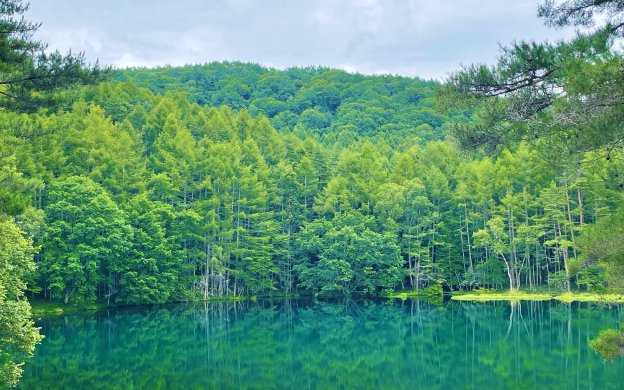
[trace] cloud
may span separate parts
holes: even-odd
[[[279,67],[318,65],[343,68],[364,73],[389,73],[430,78],[439,78],[459,67],[461,63],[492,62],[497,54],[498,43],[508,43],[515,39],[551,40],[572,35],[569,30],[560,31],[545,28],[536,16],[535,1],[465,0],[443,1],[411,0],[256,0],[218,0],[207,2],[198,0],[152,1],[95,0],[87,2],[79,0],[31,0],[30,20],[43,22],[37,38],[49,43],[52,49],[85,51],[87,58],[120,67],[139,66],[176,65],[224,60],[241,60]]]

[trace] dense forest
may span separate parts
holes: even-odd
[[[503,50],[498,65],[466,67],[444,83],[396,76],[368,76],[323,68],[269,69],[256,64],[228,63],[116,71],[88,67],[82,58],[48,53],[27,34],[38,27],[15,18],[25,10],[19,2],[4,0],[2,26],[14,29],[0,40],[15,51],[1,60],[0,163],[0,314],[5,324],[30,324],[27,296],[66,303],[99,301],[114,304],[142,304],[241,296],[308,294],[323,295],[377,294],[399,290],[423,290],[433,286],[469,290],[477,288],[516,289],[602,290],[623,288],[621,257],[624,243],[622,121],[622,57],[613,47],[614,39],[622,35],[622,26],[609,23],[570,42],[551,44],[519,42]],[[547,2],[539,11],[550,25],[577,24],[589,28],[592,21]],[[615,1],[586,5],[609,14]],[[26,344],[37,340],[36,333],[23,334]],[[15,370],[1,375],[15,377]]]
[[[551,26],[575,25],[581,30],[573,41],[552,43],[516,42],[502,49],[498,64],[466,66],[443,82],[388,75],[370,76],[317,67],[276,70],[254,64],[226,62],[187,66],[116,70],[87,64],[82,56],[47,52],[46,45],[31,38],[38,26],[21,17],[29,6],[17,0],[0,0],[0,317],[0,382],[16,384],[21,364],[41,338],[33,325],[25,296],[63,303],[146,304],[240,296],[337,295],[377,295],[399,290],[471,290],[479,288],[613,291],[624,289],[624,238],[622,122],[624,74],[616,40],[624,35],[621,1],[574,0],[541,4],[538,14]]]
[[[157,94],[136,86],[133,78],[80,89],[69,104],[33,114],[2,112],[4,174],[19,177],[24,190],[15,194],[12,206],[24,210],[15,220],[41,248],[36,257],[37,269],[30,277],[29,290],[43,297],[66,302],[103,300],[120,303],[152,303],[219,296],[314,292],[335,294],[374,293],[396,289],[422,289],[441,282],[453,289],[482,287],[534,289],[548,285],[563,289],[605,287],[605,268],[582,257],[577,247],[583,229],[611,215],[622,198],[619,181],[606,179],[617,175],[622,167],[615,155],[609,161],[590,151],[565,162],[548,163],[536,146],[523,141],[487,157],[457,150],[452,141],[428,139],[441,137],[451,114],[435,114],[434,83],[402,78],[352,75],[341,71],[315,69],[278,71],[240,64],[215,64],[177,69],[182,74],[203,74],[209,80],[227,79],[227,89],[248,90],[249,99],[237,110],[227,106],[214,107],[190,101],[191,91]],[[147,87],[174,82],[162,74],[176,68],[122,72],[120,78],[138,75]],[[265,97],[282,98],[283,110],[271,116],[251,111]],[[368,123],[399,123],[403,130],[373,132]],[[298,119],[276,130],[271,120],[292,114]],[[214,101],[223,92],[206,90],[193,100]],[[270,93],[262,79],[281,80]],[[289,93],[279,92],[282,85],[301,85]],[[260,81],[239,85],[243,76]],[[299,116],[286,108],[298,106]]]
[[[119,80],[130,81],[135,85],[148,88],[156,94],[182,92],[190,102],[212,107],[227,106],[237,111],[245,107],[253,117],[262,114],[268,118],[276,130],[296,133],[300,138],[315,134],[322,135],[330,142],[350,142],[361,136],[383,135],[389,142],[395,143],[409,136],[416,136],[426,140],[437,140],[444,137],[444,125],[449,118],[438,111],[432,98],[439,83],[396,76],[368,76],[323,68],[293,68],[282,71],[265,68],[259,65],[238,63],[211,63],[203,66],[167,67],[152,69],[128,69],[118,75]]]

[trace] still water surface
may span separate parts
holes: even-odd
[[[46,337],[26,366],[20,389],[177,389],[230,388],[349,389],[353,388],[408,389],[624,389],[624,360],[606,364],[588,346],[588,341],[602,329],[624,322],[624,306],[550,302],[494,303],[449,302],[438,305],[416,300],[314,302],[305,300],[264,300],[256,302],[190,304],[118,309],[88,314],[43,318],[38,323]]]

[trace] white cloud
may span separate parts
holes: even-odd
[[[492,62],[497,54],[498,43],[506,44],[515,39],[552,40],[572,33],[548,29],[536,18],[536,1],[465,0],[443,1],[413,0],[217,0],[208,2],[197,0],[157,1],[94,0],[87,2],[79,0],[31,0],[30,19],[44,23],[37,36],[54,49],[84,51],[89,59],[119,66],[152,66],[169,64],[200,63],[226,59],[248,61],[281,68],[292,66],[322,65],[367,73],[388,73],[439,78],[458,68],[461,63]]]

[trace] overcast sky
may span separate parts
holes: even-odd
[[[36,37],[49,43],[51,49],[84,51],[89,60],[120,67],[194,64],[225,60],[239,60],[282,69],[293,66],[321,65],[369,74],[386,73],[429,78],[441,78],[465,64],[476,62],[492,63],[496,57],[499,45],[522,39],[548,40],[553,41],[572,35],[571,30],[555,30],[545,27],[536,16],[537,0],[207,0],[30,0],[31,8],[27,18],[43,23]]]

